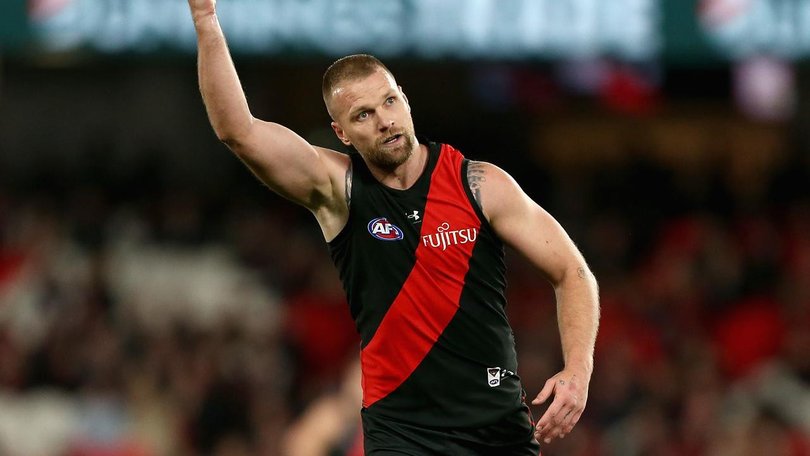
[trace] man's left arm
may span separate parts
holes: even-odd
[[[565,368],[549,379],[532,403],[537,406],[553,396],[553,401],[538,422],[535,434],[537,439],[549,443],[552,439],[563,437],[570,432],[579,419],[585,407],[593,365],[593,353],[600,315],[597,283],[581,254],[566,232],[552,216],[529,198],[509,175],[494,165],[482,162],[470,162],[467,175],[473,193],[490,224],[501,239],[523,255],[544,274],[554,287],[556,296],[558,321]]]

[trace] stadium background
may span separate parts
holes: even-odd
[[[417,133],[456,145],[470,157],[500,164],[569,230],[600,280],[603,316],[588,407],[574,434],[543,449],[545,455],[810,455],[810,179],[809,105],[810,0],[626,0],[607,3],[588,0],[402,0],[398,1],[220,0],[221,14],[254,115],[287,125],[314,143],[337,148],[318,90],[323,69],[337,56],[356,51],[374,51],[388,63],[411,101]],[[313,217],[264,189],[212,134],[197,90],[193,33],[185,2],[177,0],[13,0],[0,5],[0,454],[14,456],[351,454],[358,431],[352,378],[357,341],[337,278]],[[561,366],[552,291],[511,251],[509,314],[515,330],[522,377],[531,395]]]

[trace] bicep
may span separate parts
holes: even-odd
[[[508,245],[514,248],[545,274],[550,281],[555,284],[560,283],[568,272],[584,266],[584,260],[574,243],[557,220],[530,198],[507,173],[491,165],[487,171],[488,179],[482,188],[484,211],[497,235]]]
[[[347,166],[347,160],[340,160],[340,153],[311,145],[296,133],[280,124],[254,119],[250,131],[237,142],[228,143],[229,147],[262,182],[274,191],[291,200],[312,209],[325,202],[324,199],[338,198],[342,195],[340,187],[342,181],[336,178],[341,172],[341,167]]]

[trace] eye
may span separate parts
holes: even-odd
[[[356,117],[357,120],[364,120],[368,118],[369,116],[369,115],[368,111],[362,111],[364,112],[360,112]]]
[[[394,103],[395,101],[395,96],[394,98],[393,96],[386,99],[386,104],[390,105]]]

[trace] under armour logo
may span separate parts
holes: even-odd
[[[407,218],[410,219],[411,219],[415,222],[414,223],[420,220],[419,212],[418,210],[414,210],[412,214],[407,214]]]

